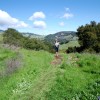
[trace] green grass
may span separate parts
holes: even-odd
[[[21,58],[21,60],[20,60],[22,64],[20,68],[9,75],[7,76],[0,77],[0,100],[97,100],[97,97],[100,96],[100,55],[92,54],[77,54],[79,53],[71,54],[66,54],[62,53],[63,59],[62,63],[59,65],[51,65],[50,61],[51,62],[54,58],[54,55],[45,51],[37,51],[21,49],[19,50],[19,54]],[[0,48],[0,59],[3,59],[1,60],[0,61],[0,70],[5,70],[6,66],[5,65],[5,60],[9,59],[12,57],[18,56],[17,55],[17,53],[13,51],[2,48]]]
[[[37,98],[36,95],[37,93],[39,98],[41,95],[42,97],[42,94],[38,94],[39,91],[40,93],[40,87],[42,88],[43,86],[43,89],[41,89],[41,92],[45,91],[43,90],[48,90],[49,86],[55,78],[55,74],[54,74],[56,70],[53,70],[51,65],[50,63],[53,57],[53,55],[48,53],[49,52],[40,51],[36,52],[38,51],[24,50],[25,49],[21,50],[20,51],[21,56],[22,54],[23,60],[22,60],[23,65],[22,67],[12,74],[8,76],[2,77],[0,80],[0,87],[1,87],[0,89],[1,93],[0,91],[0,96],[1,100],[26,100],[30,98],[34,98],[32,97]],[[44,85],[45,83],[46,85],[46,86]]]
[[[60,51],[64,51],[68,49],[68,47],[75,47],[73,46],[79,47],[80,46],[78,42],[79,41],[71,41],[65,44],[61,45],[60,46]]]
[[[59,71],[57,75],[56,83],[55,84],[47,94],[46,93],[47,100],[97,100],[97,97],[100,96],[100,61],[99,63],[100,59],[100,56],[88,54],[68,54],[70,55],[66,55],[68,59],[63,63],[59,69]]]

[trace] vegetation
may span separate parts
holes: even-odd
[[[78,28],[77,30],[77,34],[79,38],[79,44],[81,45],[82,49],[87,50],[85,51],[89,51],[92,52],[90,51],[100,52],[100,23],[96,23],[95,21],[91,21],[91,23],[90,24],[86,24],[84,27],[83,25]]]
[[[16,55],[18,55],[14,52],[8,49],[5,49],[1,47],[1,44],[0,47],[0,74],[2,77],[3,73],[4,75],[7,67],[6,64],[7,60],[11,58],[15,58]]]
[[[0,99],[3,100],[8,100],[8,99],[12,100],[16,100],[20,99],[22,100],[26,100],[30,98],[32,98],[33,95],[35,99],[38,94],[41,97],[42,94],[40,94],[40,87],[43,88],[41,91],[43,93],[44,90],[48,90],[49,88],[49,86],[54,79],[56,77],[52,74],[57,70],[53,70],[50,64],[51,61],[53,57],[54,56],[45,51],[36,51],[26,50],[22,49],[21,51],[20,49],[20,55],[22,55],[22,60],[20,60],[22,64],[23,65],[20,65],[19,69],[18,69],[12,73],[9,73],[9,75],[3,74],[3,76],[1,71],[0,77]],[[13,52],[11,51],[10,51],[6,53],[4,52],[2,51],[1,59],[6,54],[9,56],[9,60],[11,57],[10,55],[14,56]],[[6,71],[7,66],[5,64],[5,59],[2,59],[2,62],[0,59],[0,66],[2,66],[2,68],[4,68],[5,65],[5,68],[6,69],[2,69],[2,71]],[[11,52],[13,53],[8,53]]]
[[[29,100],[27,99],[34,100],[74,100],[72,99],[81,100],[96,100],[99,95],[100,97],[100,71],[99,73],[100,67],[100,55],[88,54],[77,54],[79,53],[73,54],[62,54],[63,58],[62,64],[58,65],[51,65],[51,61],[54,59],[54,55],[49,53],[45,51],[37,51],[21,49],[20,48],[19,53],[20,57],[18,57],[18,53],[1,47],[0,50],[0,54],[1,52],[0,58],[3,60],[0,60],[0,70],[1,68],[0,75],[0,99],[3,100]],[[12,58],[16,58],[16,56],[19,62],[20,60],[22,64],[21,65],[20,64],[18,69],[14,70],[8,74],[4,74],[1,72],[6,72],[8,62],[7,64],[6,62],[7,60]]]
[[[32,33],[26,32],[28,33],[21,33],[22,35],[26,37],[35,38],[43,40],[45,36],[43,35],[39,35]]]
[[[76,33],[78,37],[78,42],[80,45],[80,47],[75,46],[75,47],[70,46],[66,51],[68,52],[66,53],[77,52],[86,52],[95,53],[93,52],[98,53],[100,52],[100,23],[96,23],[95,21],[91,21],[91,23],[90,24],[86,24],[84,27],[83,25],[78,28]]]
[[[75,41],[70,41],[67,43],[60,45],[60,52],[65,52],[67,48],[68,49],[70,47],[76,47],[74,46],[79,47],[80,47],[80,46],[77,40]]]
[[[3,37],[1,33],[0,36],[0,45],[3,41]]]
[[[10,28],[6,30],[3,35],[3,40],[6,45],[8,43],[10,45],[21,46],[21,41],[23,37],[22,34],[20,34],[17,30]]]
[[[3,35],[3,40],[4,44],[9,44],[9,46],[15,45],[13,46],[18,47],[23,47],[27,49],[38,50],[45,50],[50,51],[51,49],[50,50],[51,46],[50,44],[49,46],[49,42],[47,46],[47,43],[46,43],[42,40],[34,38],[26,37],[24,37],[21,33],[14,29],[10,28],[6,30]]]
[[[72,53],[68,54],[64,53],[59,53],[62,58],[58,64],[52,64],[52,63],[55,59],[53,54],[46,51],[44,50],[52,50],[52,45],[47,42],[40,40],[34,39],[29,37],[25,37],[16,30],[14,29],[9,29],[4,32],[3,37],[0,34],[0,100],[97,100],[97,99],[100,95],[100,54],[78,53]],[[77,47],[80,45],[77,42],[77,41],[73,43],[73,41],[69,42],[73,46],[78,46],[73,48],[68,49],[70,53],[71,49],[72,51],[76,50],[88,50],[89,52],[93,50],[97,52],[98,52],[99,48],[99,24],[100,23],[96,24],[92,22],[90,25],[86,25],[92,29],[88,31],[86,26],[83,26],[83,30],[79,28],[77,34],[78,34],[79,38],[79,42],[81,47]],[[3,47],[3,45],[7,45],[5,44],[11,45],[22,47],[17,50],[13,50],[8,48]],[[62,47],[62,50],[70,46],[64,44]],[[87,34],[88,38],[89,39],[83,39]],[[81,32],[84,31],[83,33],[78,33],[79,32]],[[80,37],[82,37],[82,40],[80,40]],[[92,32],[94,29],[94,33]]]
[[[54,44],[55,38],[59,38],[58,39],[60,42],[60,44],[63,44],[68,42],[72,40],[73,42],[73,40],[77,40],[76,32],[72,31],[63,31],[59,32],[56,32],[58,33],[48,35],[45,37],[45,41],[50,42],[48,43]]]

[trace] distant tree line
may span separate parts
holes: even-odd
[[[80,47],[73,47],[75,48],[69,47],[67,51],[68,52],[80,52],[84,51],[89,52],[96,52],[96,53],[100,52],[100,23],[96,23],[95,21],[91,21],[90,24],[86,24],[84,27],[83,25],[81,26],[77,29],[77,33],[76,33],[78,37],[78,41],[80,45]]]
[[[21,34],[21,33],[16,30],[12,28],[8,28],[4,33],[3,36],[3,40],[4,44],[9,44],[9,46],[13,45],[17,47],[22,47],[27,49],[38,50],[46,50],[51,52],[52,45],[42,40],[34,38],[26,37]]]

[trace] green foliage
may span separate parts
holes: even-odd
[[[0,45],[3,41],[3,37],[1,33],[0,36]]]
[[[38,40],[34,38],[26,38],[24,41],[24,48],[28,49],[39,50],[48,50],[48,46],[44,44],[44,42],[38,39]]]
[[[91,21],[91,23],[89,24],[84,25],[86,26],[80,26],[77,30],[77,34],[79,38],[78,41],[79,39],[79,43],[81,46],[82,47],[85,49],[89,49],[86,51],[91,51],[89,52],[93,51],[100,52],[100,44],[99,46],[100,42],[100,23],[96,23],[95,21]]]
[[[23,38],[22,34],[17,31],[17,30],[10,28],[9,28],[4,32],[3,36],[3,40],[6,45],[8,43],[10,45],[21,46],[21,42],[20,44],[22,38]]]
[[[48,44],[41,40],[33,38],[28,37],[24,37],[21,33],[14,29],[10,28],[9,28],[4,32],[3,37],[3,42],[6,44],[13,45],[17,47],[20,46],[18,47],[23,47],[27,49],[38,50],[45,50],[49,51],[53,48],[50,47],[52,46]]]
[[[74,47],[68,47],[68,50],[67,48],[66,53],[69,53],[76,52],[76,48]]]
[[[19,50],[19,54],[23,57],[21,61],[22,65],[18,70],[11,74],[7,76],[6,76],[0,77],[0,99],[3,100],[97,100],[97,97],[100,96],[100,55],[84,53],[84,54],[75,53],[73,54],[62,54],[63,59],[61,64],[59,65],[51,65],[52,60],[54,59],[54,55],[45,51],[39,50],[41,51],[37,51],[21,49]],[[16,57],[18,54],[13,51],[2,48],[0,48],[0,60],[0,70],[4,71],[6,67],[5,62],[5,60],[10,59],[8,58]]]

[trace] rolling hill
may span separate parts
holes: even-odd
[[[0,30],[0,32],[5,32],[2,30]]]
[[[61,31],[59,32],[58,32],[54,34],[52,34],[45,36],[45,40],[51,43],[55,43],[54,42],[56,38],[61,42],[59,43],[65,43],[72,40],[77,40],[78,39],[76,33],[77,32],[71,31]]]
[[[44,35],[40,35],[33,33],[25,32],[21,32],[22,35],[26,37],[35,38],[40,39],[44,39],[45,36]],[[5,30],[0,30],[0,34],[2,34],[4,31]]]
[[[0,30],[0,34],[2,34],[4,31],[5,30]]]
[[[22,35],[26,37],[35,38],[40,39],[44,39],[44,36],[43,35],[39,35],[34,33],[25,32],[27,33],[23,32]]]

